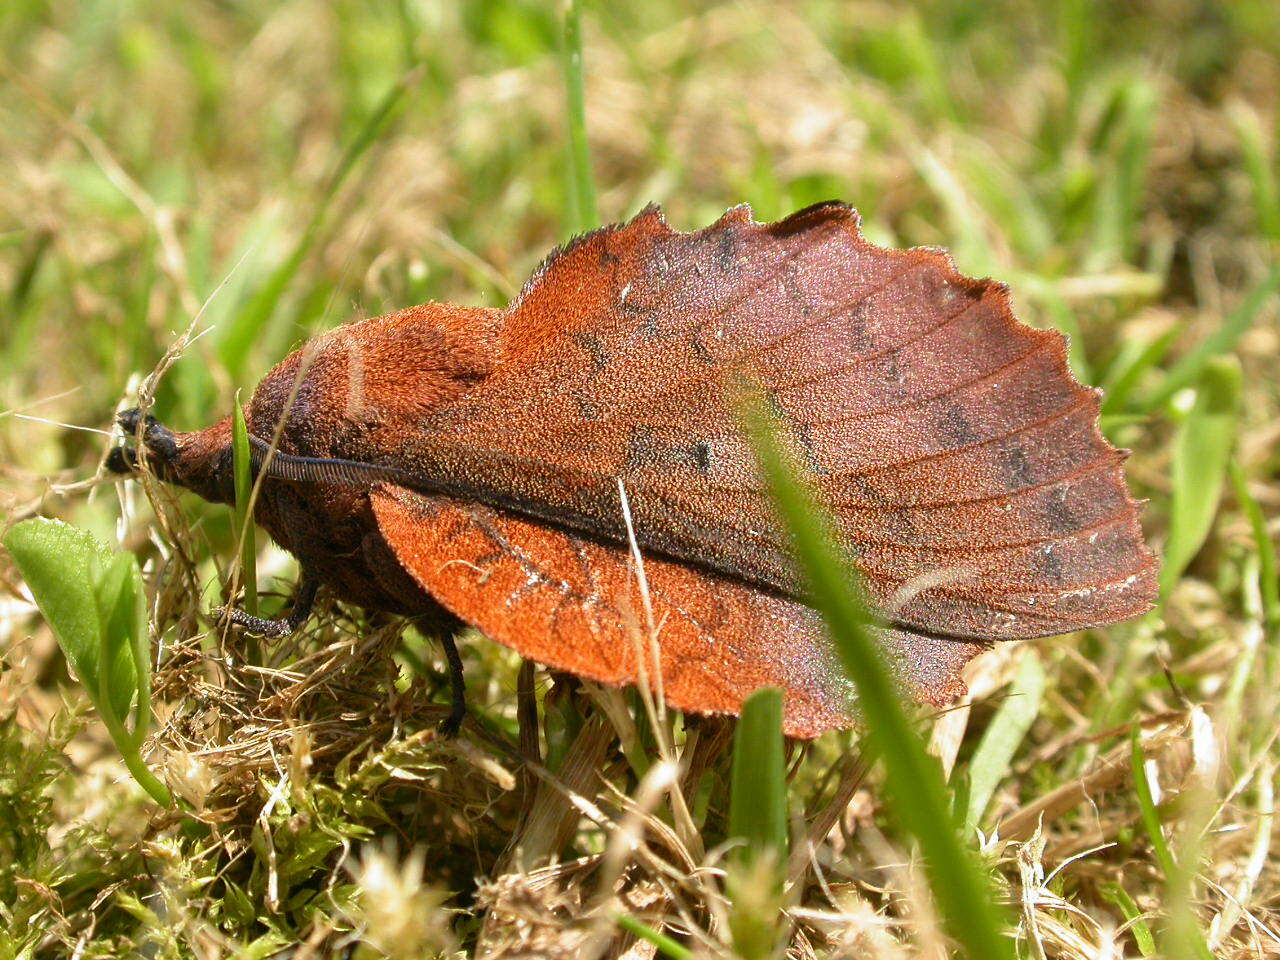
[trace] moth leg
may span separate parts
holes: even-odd
[[[293,598],[289,615],[280,619],[268,619],[251,615],[237,608],[217,607],[210,612],[216,619],[226,615],[232,624],[253,635],[271,638],[282,638],[290,635],[302,627],[311,615],[320,584],[320,580],[304,570]]]
[[[445,631],[441,636],[441,642],[448,662],[451,693],[451,709],[449,714],[440,724],[439,731],[442,736],[449,737],[456,735],[467,713],[465,679],[462,661],[453,634]]]

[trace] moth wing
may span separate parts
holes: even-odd
[[[462,399],[434,413],[391,458],[406,469],[442,481],[438,488],[617,541],[623,536],[616,481],[625,482],[638,535],[645,548],[794,596],[803,595],[784,534],[777,525],[734,411],[742,382],[762,388],[811,483],[835,516],[842,540],[875,599],[896,625],[968,638],[1022,638],[1056,634],[1124,619],[1149,610],[1156,588],[1157,562],[1143,542],[1136,505],[1125,488],[1121,456],[1098,431],[1099,397],[1076,381],[1067,367],[1064,337],[1017,322],[1002,284],[959,276],[946,254],[929,248],[888,252],[863,239],[852,209],[833,202],[805,210],[774,224],[757,224],[744,206],[694,234],[671,231],[656,208],[581,238],[549,259],[509,309],[502,330],[503,358],[492,375]]]
[[[637,572],[626,548],[605,544],[485,506],[418,494],[390,485],[373,491],[371,500],[381,534],[407,572],[445,607],[495,640],[540,663],[609,685],[639,684],[643,667],[653,664],[648,638],[656,636],[663,694],[670,706],[698,713],[739,714],[743,700],[756,689],[770,684],[784,690],[784,730],[791,736],[806,738],[853,723],[851,689],[833,658],[819,616],[805,605],[682,564],[646,557],[643,568],[654,628],[652,635]],[[882,639],[901,676],[921,700],[941,704],[964,690],[958,671],[983,645],[885,630]]]

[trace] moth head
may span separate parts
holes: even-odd
[[[133,474],[144,467],[160,479],[185,488],[211,502],[228,504],[234,502],[234,482],[231,443],[231,418],[227,417],[205,430],[190,432],[175,432],[135,408],[121,413],[116,420],[130,441],[113,449],[107,458],[106,467],[116,474]]]

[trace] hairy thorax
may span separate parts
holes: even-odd
[[[341,327],[308,343],[276,366],[258,386],[246,415],[251,436],[289,456],[350,460],[375,464],[434,409],[457,398],[486,377],[498,358],[489,332],[492,312],[428,304]],[[270,478],[264,480],[254,517],[274,539],[345,601],[395,613],[427,613],[438,608],[397,562],[378,531],[366,489],[348,485],[306,483]]]

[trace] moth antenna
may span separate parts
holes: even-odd
[[[250,436],[251,456],[254,468],[264,472],[268,478],[302,482],[318,482],[354,486],[374,486],[386,482],[403,482],[404,473],[397,468],[350,460],[309,457],[284,454],[277,451],[268,459],[269,445],[259,438]]]

